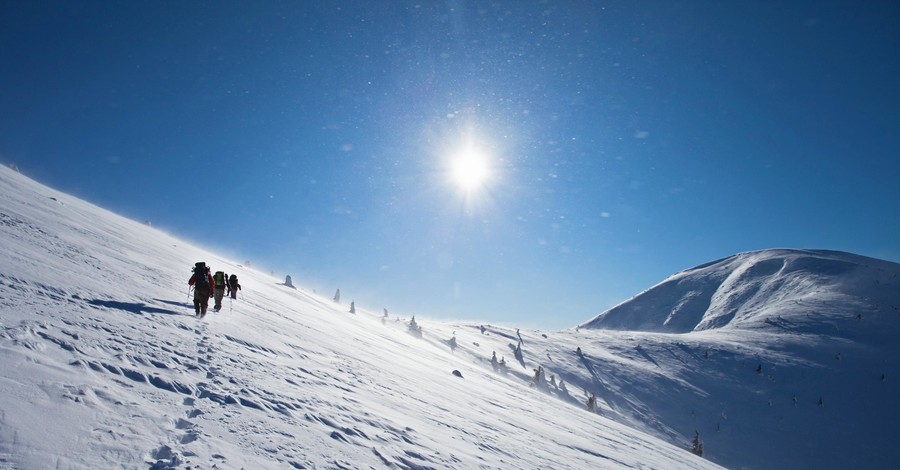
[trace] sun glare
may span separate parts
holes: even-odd
[[[480,152],[473,148],[468,148],[452,159],[451,164],[451,177],[457,186],[462,190],[467,192],[472,191],[482,186],[490,176],[489,165],[486,157]]]

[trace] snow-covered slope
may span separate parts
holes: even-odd
[[[450,349],[454,326],[418,319],[425,331],[422,339],[407,333],[406,318],[385,320],[360,308],[355,316],[344,306],[307,291],[284,287],[280,280],[43,186],[3,167],[0,178],[0,468],[42,469],[155,468],[713,468],[717,465],[686,452],[687,441],[676,446],[584,409],[582,391],[573,385],[568,393],[530,388],[520,372],[494,373],[484,360],[491,352],[476,339],[506,342],[509,330],[459,331],[456,351]],[[187,304],[190,266],[200,260],[241,278],[242,297],[200,321]]]
[[[740,254],[675,274],[660,284],[586,322],[579,328],[592,353],[583,361],[595,374],[594,386],[601,389],[618,420],[678,440],[692,424],[705,437],[708,453],[726,466],[754,468],[897,468],[900,464],[895,433],[900,417],[900,264],[840,252],[816,250],[767,250]]]
[[[893,431],[900,419],[900,265],[849,254],[823,251],[773,250],[743,254],[680,273],[574,330],[545,332],[468,322],[430,322],[427,312],[369,312],[357,297],[357,313],[307,290],[286,288],[278,279],[48,188],[3,167],[0,178],[0,469],[13,468],[504,468],[716,468],[788,469],[799,468],[898,468],[900,457]],[[242,297],[198,321],[187,303],[190,266],[200,260],[241,278]],[[686,450],[697,431],[705,442],[705,459]],[[412,314],[424,330],[421,339],[407,332]],[[530,386],[537,367],[543,367],[548,381]],[[489,360],[494,352],[509,365],[496,372]],[[597,395],[598,413],[585,411],[585,399]]]

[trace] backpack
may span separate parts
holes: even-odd
[[[208,269],[205,264],[205,262],[196,262],[194,268],[195,288],[209,288],[208,275]]]
[[[214,275],[214,281],[216,289],[224,289],[225,287],[225,273],[221,271],[217,271]]]
[[[238,279],[236,275],[234,274],[232,274],[229,278],[229,285],[233,288],[238,285]]]

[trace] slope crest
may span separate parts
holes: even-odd
[[[871,310],[874,305],[900,305],[900,298],[888,286],[898,284],[899,264],[838,251],[787,249],[772,249],[739,254],[677,273],[641,294],[598,315],[580,326],[586,328],[676,333],[742,326],[755,327],[769,325],[773,318],[797,317],[822,310],[835,311],[834,306],[840,306],[839,311],[859,312]],[[826,303],[830,304],[830,309],[817,308]]]

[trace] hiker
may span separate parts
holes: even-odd
[[[209,269],[204,262],[197,262],[194,268],[194,272],[188,282],[189,286],[194,286],[194,304],[196,316],[204,317],[207,311],[208,305],[208,301],[212,294],[211,289],[214,282]]]
[[[213,275],[214,295],[214,311],[219,312],[222,307],[222,300],[225,294],[227,275],[222,271],[218,271]]]
[[[228,279],[227,287],[230,295],[232,299],[237,299],[237,291],[242,289],[235,274],[232,274]]]

